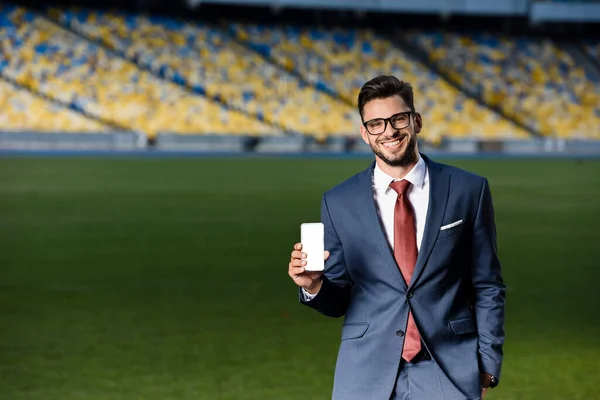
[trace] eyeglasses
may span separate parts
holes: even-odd
[[[388,118],[377,118],[362,123],[370,135],[379,135],[383,133],[387,128],[388,121],[394,129],[402,129],[407,127],[410,123],[410,117],[415,111],[407,111],[405,112],[397,113]]]

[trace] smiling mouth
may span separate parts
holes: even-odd
[[[387,148],[392,149],[399,147],[404,140],[404,136],[393,141],[383,143],[383,146]]]

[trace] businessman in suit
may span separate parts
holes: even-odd
[[[299,287],[300,302],[327,316],[344,318],[333,388],[333,399],[346,400],[388,399],[435,400],[482,399],[486,391],[499,383],[503,356],[505,293],[497,251],[494,213],[488,181],[484,178],[454,167],[438,163],[419,153],[417,139],[423,125],[421,116],[414,108],[412,86],[391,76],[379,76],[366,83],[358,95],[358,109],[363,122],[360,129],[362,138],[372,149],[376,159],[368,168],[325,193],[322,199],[321,219],[325,229],[325,272],[304,272],[305,262],[301,244],[297,242],[291,255],[288,274]]]

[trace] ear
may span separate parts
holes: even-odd
[[[369,134],[368,133],[363,125],[360,125],[360,130],[361,136],[364,142],[368,145],[370,145],[370,143],[368,137]]]
[[[414,131],[417,135],[418,134],[421,132],[423,124],[422,118],[420,114],[419,113],[415,113],[414,122]]]

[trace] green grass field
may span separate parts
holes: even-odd
[[[368,166],[368,159],[174,159],[0,158],[0,400],[68,400],[329,399],[342,319],[328,319],[297,303],[297,291],[286,273],[292,244],[299,239],[299,223],[319,220],[321,192]],[[491,392],[488,399],[600,399],[600,161],[550,160],[453,160],[448,162],[489,177],[496,209],[500,254],[508,289],[505,358],[501,387]]]

